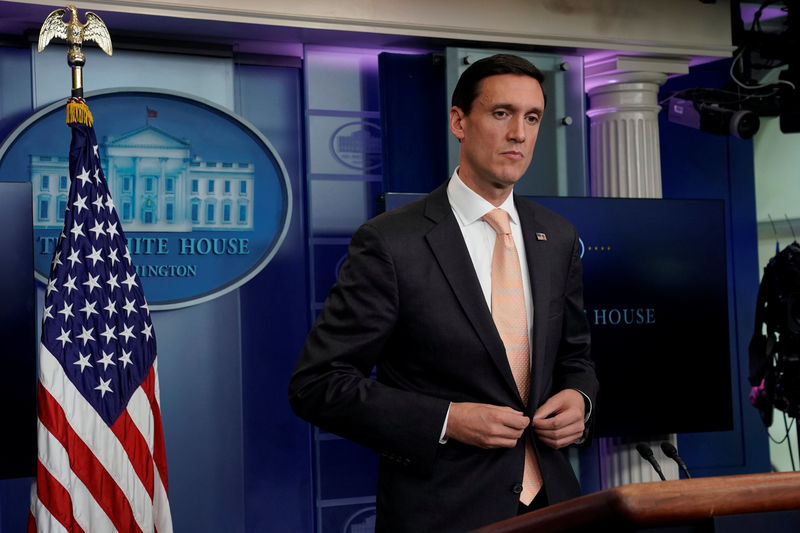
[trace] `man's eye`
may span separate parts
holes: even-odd
[[[498,118],[503,118],[507,116],[508,115],[506,111],[499,110],[494,112],[494,116]]]
[[[537,123],[539,120],[539,118],[537,116],[533,115],[526,117],[527,122],[532,125]]]

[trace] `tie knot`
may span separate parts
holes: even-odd
[[[509,214],[501,209],[497,208],[485,214],[482,218],[494,229],[497,234],[503,235],[507,235],[511,233],[509,218]]]

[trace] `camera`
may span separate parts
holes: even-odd
[[[718,102],[700,101],[677,97],[673,97],[668,100],[668,108],[667,117],[669,121],[691,127],[706,132],[722,136],[732,135],[742,139],[748,139],[753,137],[760,127],[760,120],[758,115],[752,110],[729,108]]]

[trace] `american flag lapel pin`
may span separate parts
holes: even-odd
[[[547,237],[545,233],[537,232],[536,235],[537,240],[540,241],[547,241]]]

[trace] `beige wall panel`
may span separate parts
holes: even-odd
[[[428,37],[459,38],[489,42],[582,48],[609,49],[695,56],[726,57],[731,53],[730,8],[728,0],[707,4],[694,0],[522,0],[369,0],[238,0],[234,3],[215,0],[107,0],[77,4],[80,10],[115,11],[211,20],[218,20],[297,27],[359,31]]]

